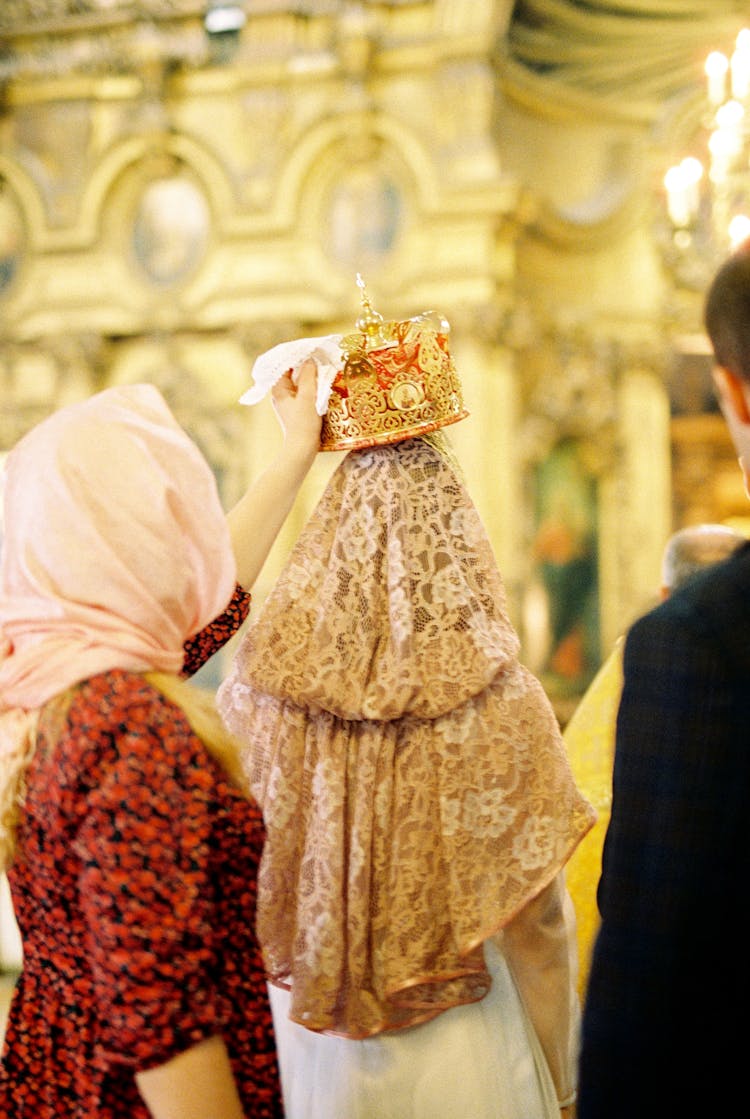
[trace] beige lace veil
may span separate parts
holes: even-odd
[[[259,881],[258,930],[271,982],[291,989],[291,1018],[309,1028],[357,1038],[420,1022],[453,1005],[481,998],[489,988],[481,942],[504,925],[554,877],[594,822],[593,811],[574,786],[554,713],[538,681],[518,661],[518,639],[507,617],[502,582],[485,531],[442,434],[348,454],[339,465],[255,623],[247,630],[219,696],[219,708],[230,730],[241,740],[254,794],[263,808],[268,833]]]

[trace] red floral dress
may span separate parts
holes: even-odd
[[[9,876],[24,948],[24,966],[11,1005],[0,1075],[0,1119],[147,1119],[149,1114],[135,1086],[134,1073],[164,1062],[203,1039],[219,1034],[225,1039],[247,1117],[266,1119],[283,1115],[272,1025],[260,952],[255,935],[256,877],[264,836],[259,809],[236,790],[187,724],[184,714],[137,674],[116,670],[92,678],[77,688],[55,748],[49,750],[42,735],[28,773],[28,793],[19,834],[19,853]],[[196,670],[237,628],[247,614],[250,598],[238,590],[227,611],[186,648],[186,675]]]

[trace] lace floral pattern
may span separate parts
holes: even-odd
[[[594,813],[573,782],[555,715],[538,681],[518,661],[518,638],[506,616],[503,586],[481,520],[453,464],[430,440],[419,440],[350,454],[341,463],[254,625],[247,631],[219,697],[219,706],[230,730],[240,738],[254,794],[263,807],[268,835],[259,880],[258,930],[270,979],[292,991],[291,1017],[308,1028],[357,1037],[420,1022],[453,1005],[482,998],[489,986],[481,946],[552,879],[594,822]]]

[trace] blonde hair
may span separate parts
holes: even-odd
[[[183,711],[193,731],[235,785],[249,796],[248,783],[241,763],[239,742],[226,728],[217,710],[213,694],[171,674],[152,672],[146,674],[145,678],[151,685]]]
[[[17,826],[25,796],[25,775],[35,751],[39,711],[30,712],[14,711],[0,714],[0,871],[5,871],[12,863],[15,852]]]

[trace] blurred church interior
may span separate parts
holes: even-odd
[[[451,321],[453,350],[472,416],[450,432],[496,550],[528,665],[542,676],[563,721],[619,632],[655,599],[662,545],[672,529],[701,520],[743,522],[747,502],[711,388],[710,360],[701,326],[701,294],[717,245],[681,252],[662,183],[667,167],[695,144],[706,99],[704,61],[709,45],[730,52],[749,5],[693,0],[338,0],[3,0],[0,17],[0,455],[47,411],[110,384],[144,379],[156,383],[214,466],[226,505],[232,503],[279,436],[266,407],[238,407],[255,356],[280,340],[349,329],[359,313],[358,271],[380,313],[392,319],[436,308]],[[261,597],[335,463],[325,454],[317,464],[257,591]]]
[[[750,525],[740,474],[711,388],[711,361],[701,324],[702,296],[711,271],[728,248],[705,206],[664,188],[665,172],[705,140],[707,110],[730,96],[706,86],[705,59],[709,48],[733,56],[750,4],[712,0],[72,0],[2,0],[0,24],[0,458],[30,426],[58,406],[111,384],[144,380],[157,384],[212,463],[227,507],[264,463],[279,435],[268,404],[239,407],[255,356],[283,339],[350,330],[359,313],[358,272],[379,312],[392,319],[434,308],[447,317],[470,417],[449,431],[496,551],[526,663],[543,680],[563,724],[620,632],[657,598],[662,547],[672,530],[701,520]],[[261,579],[259,601],[338,459],[321,454]],[[718,212],[718,178],[705,177]],[[734,205],[750,174],[745,173],[727,205]],[[734,103],[748,97],[739,75]]]

